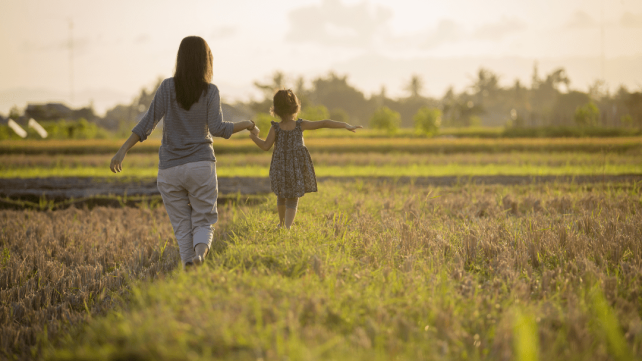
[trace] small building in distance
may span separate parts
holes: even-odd
[[[35,119],[36,121],[49,120],[67,119],[71,119],[74,111],[72,109],[61,103],[49,103],[45,104],[28,104],[25,110],[25,116]]]
[[[96,121],[97,117],[94,113],[92,106],[76,109],[70,108],[62,103],[47,103],[45,104],[28,104],[23,115],[28,119],[32,118],[37,121],[54,121],[63,119],[66,120],[78,120],[82,118],[88,121]]]

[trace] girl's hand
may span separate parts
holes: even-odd
[[[111,160],[110,168],[113,173],[117,173],[122,171],[122,163],[124,159],[125,155],[126,154],[121,154],[120,150]]]
[[[352,132],[354,133],[356,129],[364,128],[361,126],[356,126],[348,124],[346,124],[346,128],[347,130]]]
[[[257,127],[255,125],[254,128],[250,130],[250,133],[256,136],[258,136],[260,131],[261,130]]]

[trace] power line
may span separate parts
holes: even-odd
[[[604,0],[602,0],[601,3],[601,77],[603,81],[606,81],[605,74],[606,70],[605,57],[605,35],[604,16],[605,18],[604,11],[605,11],[604,6]]]
[[[73,103],[74,99],[74,85],[73,62],[74,58],[73,45],[73,21],[69,18],[69,65],[70,87],[70,102]]]

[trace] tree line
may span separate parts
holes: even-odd
[[[597,81],[585,92],[572,88],[565,70],[561,68],[541,77],[535,64],[530,86],[526,86],[516,79],[511,86],[504,87],[499,84],[500,76],[490,70],[481,68],[466,89],[458,93],[452,88],[448,89],[441,99],[423,96],[425,81],[420,75],[413,75],[405,85],[406,96],[394,99],[387,96],[385,86],[380,92],[369,97],[349,83],[347,76],[341,76],[332,72],[312,80],[310,86],[306,88],[304,79],[300,77],[289,83],[282,72],[274,72],[270,83],[264,84],[256,82],[255,86],[264,91],[264,99],[243,104],[256,112],[265,112],[269,107],[274,89],[292,88],[301,100],[304,111],[308,107],[326,107],[331,119],[346,120],[365,126],[372,125],[372,121],[386,109],[398,114],[401,127],[416,127],[417,115],[429,108],[441,112],[441,125],[451,127],[488,126],[531,127],[575,126],[628,127],[642,127],[642,91],[632,92],[622,85],[616,93],[610,93],[602,81]]]
[[[368,96],[349,82],[348,76],[330,72],[307,81],[303,76],[291,77],[280,71],[275,71],[267,82],[254,81],[254,86],[263,93],[261,98],[224,106],[224,110],[233,110],[241,114],[253,117],[265,124],[269,124],[268,112],[275,89],[292,88],[302,102],[302,116],[311,120],[329,118],[393,132],[397,128],[414,128],[426,134],[436,134],[439,127],[504,126],[509,129],[552,127],[577,127],[642,128],[642,91],[630,91],[622,85],[614,94],[610,92],[603,81],[596,81],[585,91],[571,88],[571,81],[563,67],[541,76],[535,63],[529,86],[516,79],[511,86],[501,86],[500,75],[488,69],[480,68],[465,89],[459,92],[450,87],[441,98],[424,96],[425,78],[416,74],[410,77],[404,87],[405,95],[397,98],[388,97],[386,86],[382,86],[379,93]],[[130,104],[119,104],[108,110],[103,118],[96,117],[91,106],[73,112],[119,136],[126,136],[134,125],[147,110],[162,79],[158,79],[152,89],[143,88]],[[46,120],[36,114],[28,114],[36,120]],[[10,116],[19,116],[15,108]]]

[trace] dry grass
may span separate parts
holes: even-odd
[[[439,189],[357,181],[353,184],[323,184],[319,193],[304,196],[293,231],[275,232],[274,200],[250,210],[227,225],[228,242],[195,275],[182,275],[138,289],[136,298],[122,314],[93,320],[87,327],[69,337],[64,349],[50,355],[55,359],[179,359],[280,360],[285,359],[392,360],[443,360],[464,359],[627,360],[642,356],[642,202],[640,184],[614,184],[597,187],[556,184],[512,187],[490,186],[461,186]]]
[[[155,209],[121,208],[96,208],[90,211],[72,208],[67,210],[50,212],[0,210],[0,247],[2,262],[0,273],[0,349],[5,357],[12,355],[28,359],[37,354],[39,341],[46,337],[54,338],[69,327],[84,321],[91,315],[104,313],[127,292],[132,280],[152,280],[177,266],[178,254],[171,227],[163,206]]]

